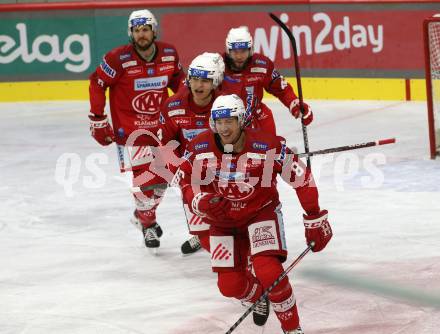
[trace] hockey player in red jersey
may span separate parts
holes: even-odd
[[[332,236],[332,231],[327,218],[327,211],[320,208],[318,201],[318,192],[310,171],[286,146],[284,139],[269,133],[244,128],[245,110],[243,103],[236,94],[217,97],[212,108],[210,120],[211,131],[203,132],[190,142],[185,156],[186,160],[180,167],[176,174],[187,202],[191,204],[192,211],[210,225],[210,243],[212,268],[218,275],[218,287],[223,296],[236,298],[244,302],[255,303],[262,294],[279,276],[283,271],[282,262],[286,260],[287,252],[281,206],[276,185],[278,174],[293,187],[305,212],[304,217],[305,233],[307,244],[314,242],[313,251],[318,252],[325,248]],[[302,334],[295,297],[287,276],[268,294],[268,299],[258,304],[253,314],[255,324],[264,326],[269,314],[269,300],[285,334],[286,333]],[[248,255],[250,255],[255,275],[246,269]]]
[[[157,40],[158,21],[149,10],[139,10],[131,13],[128,20],[128,33],[130,44],[117,47],[106,54],[101,63],[90,77],[90,95],[91,113],[89,117],[91,134],[99,144],[106,146],[116,141],[121,171],[133,171],[133,185],[136,208],[132,221],[143,233],[146,247],[153,248],[159,247],[162,230],[156,221],[156,209],[166,189],[167,181],[159,176],[150,173],[144,174],[148,171],[152,158],[151,148],[159,145],[161,134],[159,120],[161,106],[168,96],[168,87],[176,92],[183,83],[185,75],[179,62],[178,54],[174,46]],[[107,87],[109,91],[110,109],[112,125],[104,111]]]
[[[177,156],[182,157],[189,142],[200,133],[209,129],[209,120],[212,104],[217,95],[216,89],[221,83],[223,79],[224,67],[224,63],[221,55],[217,53],[204,53],[195,57],[189,66],[187,78],[187,87],[182,88],[179,92],[168,99],[162,109],[163,142],[167,143],[171,140],[176,140],[179,144]],[[188,204],[184,202],[184,208],[189,230],[194,236],[184,242],[181,248],[183,254],[190,254],[196,252],[201,246],[209,251],[209,235],[208,233],[209,225],[205,224],[199,217],[192,214],[188,207]]]
[[[238,95],[244,100],[247,113],[247,119],[252,120],[251,125],[255,128],[261,128],[264,132],[276,133],[276,128],[272,112],[264,103],[260,103],[259,107],[253,111],[252,103],[255,98],[261,102],[263,97],[264,90],[277,97],[289,110],[292,115],[296,118],[301,117],[299,100],[295,94],[292,87],[274,67],[274,63],[266,56],[253,52],[253,41],[247,27],[242,26],[237,28],[232,28],[229,32],[226,39],[226,50],[224,57],[226,67],[222,90],[224,94],[230,94],[234,93]],[[303,117],[304,121],[304,125],[309,125],[313,119],[313,114],[311,108],[306,104],[304,104],[305,112]]]

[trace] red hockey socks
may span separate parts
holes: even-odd
[[[262,293],[262,289],[261,285],[255,277],[251,273],[247,272],[218,272],[218,287],[221,293],[226,297],[233,297],[242,301],[243,302],[247,302],[254,303],[260,297]]]
[[[200,242],[202,248],[209,252],[210,252],[210,242],[209,231],[205,232],[207,233],[200,234],[198,235]]]
[[[287,277],[285,277],[271,292],[269,295],[269,299],[272,304],[273,309],[277,316],[281,324],[282,329],[286,331],[293,330],[299,327],[299,318],[297,310],[295,297],[293,293],[292,288]],[[264,290],[271,286],[276,279],[280,276],[283,271],[282,265],[278,258],[274,256],[255,256],[253,260],[253,264],[256,275],[262,285]]]

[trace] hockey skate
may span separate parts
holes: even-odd
[[[200,248],[201,250],[201,246],[199,237],[196,234],[189,239],[183,243],[181,247],[181,251],[183,255],[188,255],[197,252]]]
[[[138,229],[143,232],[145,228],[143,226],[140,220],[136,211],[135,210],[132,217],[130,220],[131,223]],[[156,233],[159,238],[162,236],[163,232],[159,224],[155,223],[152,227],[153,227],[156,229]],[[144,234],[145,236],[145,233]]]
[[[162,236],[163,232],[160,226],[156,223],[151,226],[147,228],[143,227],[142,231],[144,236],[145,246],[150,249],[156,249],[160,247],[160,237]]]
[[[297,329],[290,331],[284,331],[285,334],[304,334],[304,333],[301,328],[302,327],[298,327]]]
[[[260,326],[264,326],[268,319],[269,315],[270,308],[270,304],[268,298],[269,297],[264,298],[261,302],[257,303],[255,308],[253,311],[253,318],[255,325]]]

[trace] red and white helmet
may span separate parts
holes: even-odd
[[[253,51],[253,40],[251,35],[248,29],[249,28],[245,26],[241,26],[237,28],[232,28],[228,33],[226,40],[226,53],[229,54],[230,50],[243,49],[249,49],[252,56]]]
[[[223,59],[221,55],[217,53],[210,53],[206,52],[193,59],[193,60],[189,66],[187,78],[188,80],[192,77],[196,77],[208,79],[212,79],[214,89],[220,85],[223,80],[223,78],[225,67]]]
[[[153,32],[157,33],[158,25],[158,23],[155,17],[149,10],[145,9],[141,10],[133,11],[130,15],[128,19],[128,35],[131,39],[132,35],[132,28],[137,26],[150,25]]]
[[[215,126],[215,121],[218,119],[234,117],[238,117],[238,122],[241,129],[244,127],[245,123],[246,115],[246,111],[243,102],[239,96],[235,94],[229,95],[222,95],[217,97],[214,102],[212,107],[209,121],[210,127],[214,133],[218,133]]]

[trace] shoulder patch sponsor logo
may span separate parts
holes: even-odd
[[[122,63],[122,68],[132,67],[137,65],[137,61],[135,60],[131,60],[133,61],[130,61]]]
[[[262,67],[252,67],[250,70],[251,73],[267,73],[267,69]]]
[[[260,78],[256,76],[251,76],[253,77],[247,77],[246,79],[248,83],[255,82],[255,81],[259,81],[260,79]]]
[[[161,61],[164,62],[174,61],[175,60],[175,56],[165,56],[161,58]]]
[[[247,156],[248,158],[253,159],[266,159],[266,154],[257,153],[249,152],[248,151]]]
[[[165,65],[159,66],[159,72],[163,72],[167,71],[174,70],[174,64],[167,64]]]
[[[126,71],[127,75],[132,76],[134,76],[142,73],[142,67],[140,66],[132,68],[131,68]]]
[[[267,151],[268,148],[268,144],[261,142],[254,142],[252,145],[253,148],[259,150]]]
[[[195,160],[211,159],[216,157],[215,156],[213,152],[207,152],[205,153],[201,153],[196,155]]]
[[[171,117],[179,115],[184,115],[186,111],[184,110],[186,109],[178,109],[174,110],[168,112],[169,117]]]
[[[116,74],[116,72],[111,66],[106,63],[105,59],[103,59],[100,65],[100,68],[104,71],[102,72],[106,73],[109,77],[114,78]]]
[[[168,77],[166,76],[162,76],[158,77],[146,78],[136,79],[134,82],[134,89],[137,91],[156,89],[159,89],[167,87],[168,81]]]
[[[228,82],[237,83],[241,81],[240,78],[234,78],[230,76],[226,76],[225,75],[224,80]]]
[[[190,141],[194,138],[199,134],[207,130],[205,129],[182,129],[183,137],[189,141]]]
[[[259,59],[256,59],[255,62],[255,64],[263,65],[267,65],[267,62],[263,60]]]
[[[128,59],[132,58],[131,57],[131,54],[129,53],[125,54],[121,54],[119,57],[120,60],[122,61]]]
[[[168,107],[171,108],[176,107],[181,105],[181,100],[175,100],[177,101],[173,101],[168,104]]]
[[[176,118],[175,120],[176,124],[183,125],[187,125],[191,124],[191,118],[189,117],[179,117],[181,118]]]
[[[194,146],[195,150],[200,150],[207,149],[209,145],[208,142],[203,142],[199,143]]]
[[[171,48],[165,48],[163,49],[164,53],[175,53],[176,52],[175,49]]]

